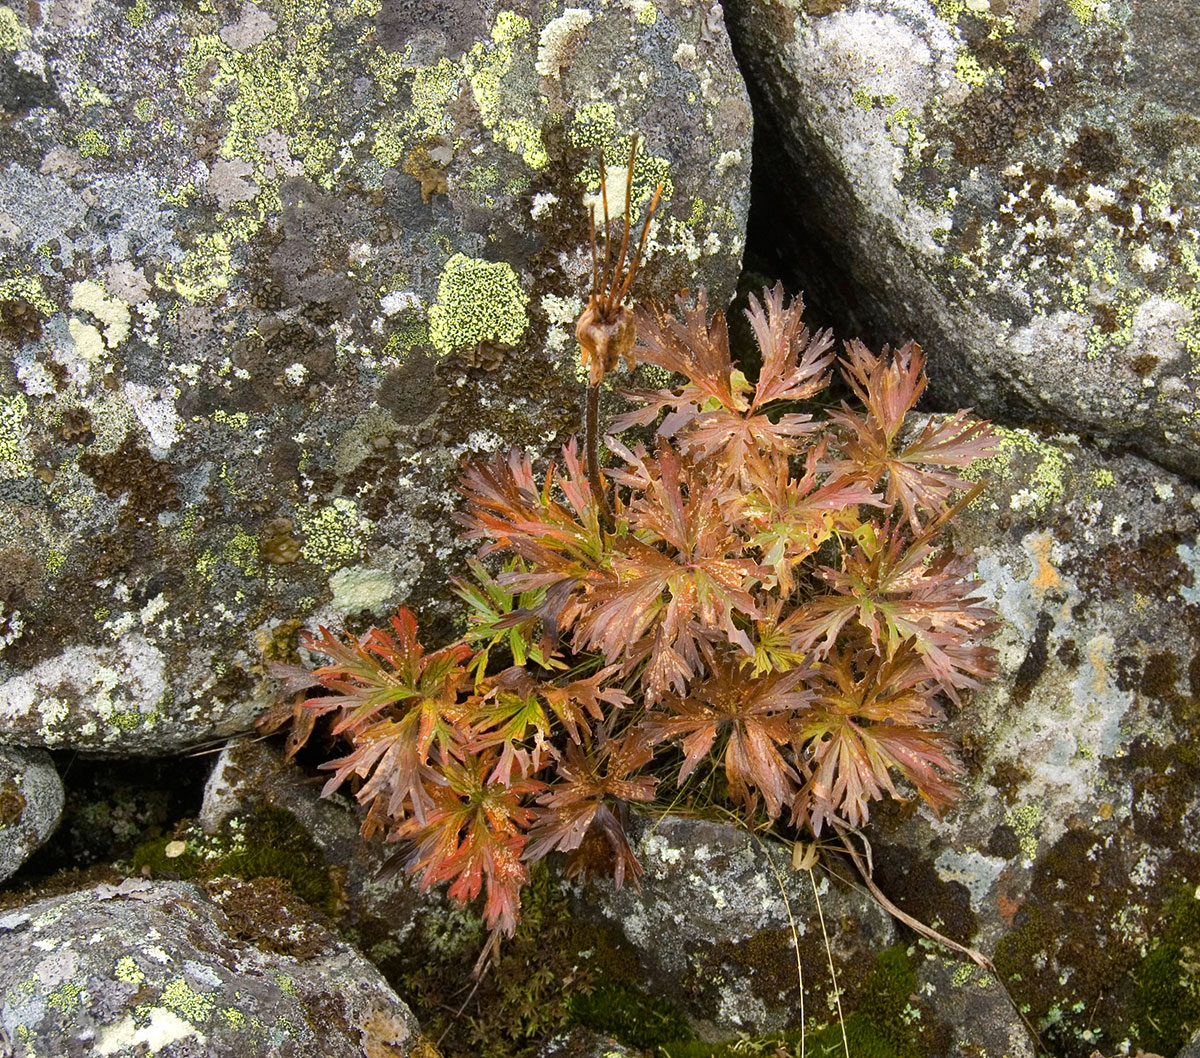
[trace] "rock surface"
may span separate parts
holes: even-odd
[[[164,1058],[241,1058],[253,1054],[296,1056],[318,1054],[332,1058],[401,1058],[422,1052],[418,1028],[409,1010],[365,959],[307,916],[305,906],[269,880],[241,884],[228,878],[212,886],[210,896],[190,884],[128,880],[37,902],[0,915],[0,1029],[16,1057],[51,1054],[72,1058],[153,1053]]]
[[[1002,675],[974,694],[954,722],[971,770],[963,801],[943,819],[884,810],[870,824],[878,883],[904,910],[993,955],[1002,980],[1039,1028],[1051,1052],[1069,1058],[1116,1053],[1124,1040],[1151,1053],[1173,1055],[1200,1023],[1200,987],[1185,954],[1200,930],[1200,760],[1194,742],[1200,701],[1200,488],[1137,457],[1085,446],[1072,436],[1041,438],[1023,430],[1004,430],[1000,454],[984,472],[993,479],[986,493],[954,523],[958,545],[977,552],[981,593],[992,601],[1004,624],[995,637]],[[928,961],[922,971],[930,1000],[961,1035],[954,1054],[978,1054],[972,995],[994,981],[974,968]],[[992,1041],[983,1053],[1004,1053],[1003,1042]]]
[[[585,190],[599,188],[599,154],[623,166],[633,132],[644,138],[633,190],[640,211],[660,180],[665,192],[648,247],[643,290],[664,294],[705,281],[718,301],[730,297],[739,268],[748,198],[750,111],[717,8],[671,0],[584,0],[556,15],[532,0],[377,0],[191,4],[93,0],[0,10],[0,106],[5,114],[0,209],[0,503],[0,735],[13,742],[118,754],[159,753],[248,729],[257,661],[302,620],[390,610],[399,600],[442,604],[459,460],[515,441],[543,449],[577,429],[580,388],[572,330],[591,276]],[[617,212],[625,182],[612,171],[610,202]]]
[[[64,806],[64,788],[49,754],[42,750],[0,747],[0,883],[14,874],[30,855],[48,839],[58,825]]]
[[[933,384],[944,407],[972,406],[1005,421],[1035,421],[1112,437],[1183,473],[1200,476],[1200,269],[1198,265],[1200,125],[1196,115],[1197,67],[1181,57],[1200,36],[1200,10],[1189,0],[1137,3],[1088,0],[728,0],[726,13],[761,125],[757,152],[768,169],[770,240],[810,260],[801,284],[830,303],[858,300],[856,330],[867,323],[890,342],[916,339],[929,351]]]
[[[741,1032],[764,1033],[792,1025],[800,1005],[793,923],[806,976],[807,1002],[819,1002],[819,1018],[828,1014],[823,1001],[832,988],[820,918],[823,914],[839,986],[845,990],[848,1010],[852,1008],[874,957],[896,939],[892,921],[870,898],[817,872],[813,877],[792,870],[787,848],[768,846],[736,826],[687,818],[635,816],[630,819],[631,845],[644,870],[639,890],[597,882],[577,903],[579,914],[601,916],[618,928],[639,956],[648,987],[685,1011],[704,1036],[720,1040]]]

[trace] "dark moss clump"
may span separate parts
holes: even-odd
[[[1015,929],[997,943],[993,962],[1014,1000],[1028,1012],[1031,1021],[1045,1025],[1043,1040],[1054,1054],[1067,1058],[1087,1058],[1096,1049],[1085,1029],[1105,1040],[1129,1038],[1151,1053],[1172,1054],[1187,1038],[1188,1026],[1200,1025],[1200,981],[1186,972],[1200,949],[1200,902],[1194,899],[1192,885],[1177,902],[1155,889],[1136,888],[1129,876],[1141,846],[1124,849],[1121,842],[1081,829],[1067,832],[1035,866],[1028,902],[1015,916]],[[1177,852],[1161,866],[1162,877],[1194,878],[1198,859],[1191,853]],[[1144,958],[1129,940],[1130,930],[1155,942]]]
[[[943,1042],[927,1038],[929,1027],[928,1011],[920,1010],[915,1001],[916,977],[903,946],[893,946],[876,957],[859,1005],[841,1024],[834,1022],[804,1034],[799,1030],[718,1044],[695,1041],[677,1041],[659,1046],[657,1058],[739,1058],[752,1055],[773,1058],[798,1058],[802,1053],[813,1058],[834,1058],[845,1054],[847,1047],[854,1058],[922,1058],[945,1051]]]
[[[215,834],[207,835],[199,827],[189,823],[182,824],[171,834],[146,843],[133,853],[132,864],[135,872],[161,878],[206,880],[228,875],[239,879],[277,878],[287,882],[292,892],[318,910],[330,915],[335,909],[336,889],[323,856],[311,837],[290,813],[270,806],[261,806],[248,813],[231,817],[223,822]]]
[[[1164,916],[1164,927],[1154,932],[1159,939],[1135,971],[1136,989],[1135,1004],[1140,1045],[1145,1051],[1169,1054],[1181,1049],[1200,1022],[1200,900],[1191,889],[1179,894],[1169,905]]]
[[[589,993],[575,995],[569,1004],[572,1022],[616,1037],[634,1046],[647,1049],[692,1040],[693,1034],[687,1021],[669,1004],[649,996],[627,981],[597,983]]]

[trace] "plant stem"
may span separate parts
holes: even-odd
[[[603,528],[612,530],[613,520],[600,470],[599,451],[599,384],[589,384],[587,388],[587,397],[585,419],[585,445],[589,483],[600,513],[600,520]]]

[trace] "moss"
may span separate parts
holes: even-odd
[[[295,894],[322,912],[332,913],[336,902],[336,892],[327,864],[311,837],[289,812],[263,805],[249,812],[226,820],[214,835],[207,835],[197,826],[185,823],[174,832],[146,843],[136,850],[132,858],[134,871],[156,877],[203,880],[228,875],[246,880],[271,877],[285,880]],[[184,851],[177,851],[180,840]]]
[[[570,1002],[571,1019],[574,1023],[620,1039],[631,1046],[647,1049],[691,1040],[693,1035],[687,1022],[670,1004],[650,996],[627,980],[599,983],[589,993],[575,995]]]
[[[1159,927],[1154,933],[1159,939],[1134,972],[1136,987],[1135,1011],[1140,1032],[1137,1043],[1146,1051],[1170,1054],[1180,1049],[1200,1023],[1200,966],[1196,957],[1200,954],[1200,890],[1188,890],[1179,894],[1168,906]]]
[[[847,1045],[853,1058],[920,1058],[945,1051],[944,1041],[930,1038],[935,1027],[914,1003],[917,981],[904,947],[898,945],[881,952],[875,960],[858,1007],[846,1016],[843,1024],[833,1021],[823,1026],[736,1040],[717,1044],[684,1039],[658,1044],[657,1058],[741,1058],[746,1055],[767,1058],[797,1058],[802,1055],[818,1058],[839,1058],[845,1054]]]

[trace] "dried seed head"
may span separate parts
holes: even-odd
[[[589,386],[597,386],[607,372],[615,369],[622,356],[629,371],[634,367],[633,349],[636,335],[633,313],[624,303],[638,269],[652,219],[661,195],[662,185],[658,184],[646,216],[637,249],[631,261],[627,261],[631,224],[633,174],[638,142],[634,136],[626,171],[623,236],[610,276],[609,271],[610,252],[608,200],[605,175],[607,171],[601,156],[601,198],[604,221],[604,261],[601,267],[598,251],[594,204],[591,211],[591,243],[593,264],[592,287],[587,306],[577,322],[576,335],[581,347],[582,362],[589,370]]]

